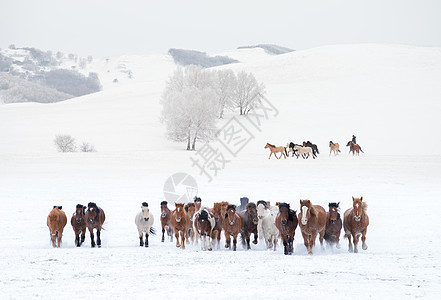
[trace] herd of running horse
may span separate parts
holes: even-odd
[[[272,144],[267,143],[264,148],[270,148],[269,160],[273,154],[278,159],[282,158],[282,154],[286,159],[290,152],[293,158],[295,155],[298,159],[301,155],[301,157],[305,159],[309,158],[311,156],[314,160],[319,152],[317,145],[312,143],[309,141],[305,142],[305,140],[302,145],[296,144],[292,142],[287,143],[286,147],[282,146],[278,147]],[[359,145],[355,141],[355,136],[353,140],[349,141],[346,146],[350,149],[349,153],[359,155],[360,151],[364,153]],[[330,151],[329,156],[333,152],[336,156],[340,151],[339,147],[339,143],[335,143],[331,141],[329,143]],[[280,153],[280,157],[277,157],[276,153]]]
[[[215,202],[212,209],[202,206],[200,197],[195,197],[193,202],[185,203],[175,203],[175,210],[169,210],[167,201],[161,202],[161,212],[162,242],[164,242],[166,232],[171,242],[174,234],[176,241],[176,246],[185,249],[186,243],[201,244],[201,250],[220,249],[221,233],[224,232],[225,240],[225,248],[236,250],[239,234],[244,249],[251,249],[250,242],[253,234],[253,244],[257,244],[259,236],[264,240],[267,248],[276,250],[280,238],[282,242],[285,255],[293,254],[296,228],[299,226],[307,252],[311,255],[318,235],[322,248],[324,240],[332,247],[340,248],[340,231],[344,228],[344,236],[349,240],[349,252],[358,252],[358,244],[361,236],[363,250],[367,250],[366,234],[369,221],[366,202],[361,198],[352,197],[353,203],[352,207],[346,210],[342,219],[339,212],[339,203],[329,203],[329,212],[319,205],[315,205],[309,200],[300,200],[300,206],[299,213],[292,209],[288,203],[277,203],[273,207],[269,202],[261,200],[256,203],[250,202],[238,206],[225,202]],[[101,246],[100,234],[105,218],[104,210],[91,201],[87,207],[80,204],[77,205],[71,219],[71,224],[75,234],[75,243],[78,248],[85,240],[86,228],[90,232],[91,247]],[[149,235],[156,233],[153,227],[154,217],[149,208],[148,203],[142,202],[141,211],[136,215],[135,220],[139,235],[140,246],[149,247]],[[67,223],[67,218],[61,206],[54,206],[47,218],[47,222],[53,247],[60,247],[63,230]],[[96,229],[97,243],[94,239],[94,229]]]

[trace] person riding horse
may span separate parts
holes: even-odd
[[[358,144],[356,142],[356,136],[354,135],[352,135],[352,141],[354,144]]]

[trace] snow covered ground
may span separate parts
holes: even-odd
[[[87,297],[110,298],[240,298],[288,298],[371,299],[437,299],[441,290],[441,234],[438,229],[441,193],[441,140],[436,131],[441,125],[439,118],[440,108],[441,50],[437,48],[375,45],[325,47],[254,60],[250,49],[248,61],[229,67],[252,71],[267,87],[267,97],[280,113],[263,122],[261,129],[253,131],[254,139],[209,182],[190,161],[198,153],[183,151],[184,146],[166,141],[159,119],[159,100],[167,75],[159,71],[157,79],[145,80],[134,72],[134,80],[99,93],[54,104],[13,104],[0,106],[0,229],[0,295],[1,299],[18,298],[68,299]],[[247,196],[251,200],[286,201],[298,210],[300,199],[308,199],[327,208],[328,202],[340,202],[343,211],[351,206],[351,196],[362,196],[369,205],[368,212],[371,221],[367,236],[368,250],[353,254],[347,252],[347,241],[342,239],[342,249],[336,250],[315,248],[312,256],[307,255],[299,229],[296,230],[295,255],[285,256],[280,245],[277,251],[267,251],[261,242],[245,252],[240,245],[236,253],[225,249],[203,252],[195,245],[181,251],[171,242],[160,243],[160,235],[151,237],[150,248],[140,248],[134,218],[143,201],[147,201],[156,218],[155,228],[159,231],[159,203],[164,200],[163,185],[167,178],[177,172],[187,172],[196,178],[203,204],[209,206],[218,201],[239,202],[240,197]],[[91,250],[89,236],[81,248],[74,247],[74,234],[69,222],[66,227],[61,249],[52,249],[45,218],[53,205],[62,205],[69,219],[77,203],[86,204],[93,200],[105,210],[107,217],[102,235],[103,247]],[[321,152],[317,160],[267,159],[269,153],[263,147],[267,141],[282,146],[288,141],[300,142],[304,140],[316,141]],[[58,133],[70,134],[75,138],[93,143],[98,153],[57,153],[51,141]],[[355,133],[365,152],[358,157],[348,155],[345,143]],[[342,152],[338,157],[328,156],[328,140],[340,142]],[[220,125],[229,121],[233,114],[229,113]],[[218,141],[211,146],[222,149]]]

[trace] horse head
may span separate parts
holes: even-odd
[[[266,201],[260,200],[257,203],[257,213],[258,219],[263,219],[267,214],[267,205]]]
[[[339,203],[329,203],[329,218],[331,223],[335,224],[340,217],[339,210]]]
[[[161,216],[162,218],[166,218],[166,216],[169,210],[167,206],[168,202],[167,204],[167,201],[162,201],[160,205],[161,209]]]
[[[149,208],[147,203],[145,202],[143,202],[141,208],[142,215],[145,221],[147,222],[150,218]]]
[[[251,202],[246,205],[246,213],[248,214],[249,220],[250,220],[256,225],[258,224],[257,211],[257,209],[256,204]]]
[[[193,221],[193,218],[196,211],[195,204],[193,203],[189,203],[185,206],[187,207],[186,210],[187,214],[189,215],[190,221]]]
[[[345,146],[349,147],[347,146],[352,146],[353,144],[353,142],[352,141],[348,141],[347,145]]]
[[[300,204],[301,222],[304,226],[305,225],[307,224],[310,217],[310,211],[312,207],[311,201],[309,200],[300,200]]]
[[[81,224],[81,223],[84,219],[85,214],[86,210],[87,207],[80,204],[77,204],[76,206],[76,210],[74,214],[75,223],[77,224]]]
[[[88,222],[92,224],[93,224],[96,218],[98,217],[99,213],[99,209],[95,203],[91,202],[88,203],[87,214]]]
[[[185,217],[185,213],[184,204],[182,203],[177,203],[175,204],[176,208],[175,210],[176,216],[176,222],[178,222],[178,223]]]
[[[290,211],[290,204],[286,203],[279,203],[278,208],[279,206],[279,212],[280,220],[283,225],[286,225],[289,219]]]
[[[194,198],[195,210],[198,211],[200,210],[201,206],[201,198],[196,196]]]
[[[353,201],[353,204],[354,220],[357,222],[361,221],[361,218],[363,213],[366,206],[366,204],[361,201],[363,201],[363,197],[357,198],[352,197]]]
[[[234,225],[235,224],[236,206],[237,205],[228,205],[225,216],[225,219],[227,219],[230,225]]]

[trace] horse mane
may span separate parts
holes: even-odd
[[[236,209],[236,205],[232,204],[229,204],[227,208],[227,210],[232,209]]]
[[[60,211],[62,208],[62,206],[53,206],[53,209],[58,208]]]
[[[82,204],[77,204],[76,206],[77,210],[78,208],[81,209],[84,207]]]
[[[201,198],[200,197],[196,197],[195,195],[194,200],[194,202],[201,202]]]
[[[148,203],[147,202],[143,202],[142,205],[144,207],[148,207]]]
[[[95,208],[96,210],[97,216],[97,218],[100,212],[100,210],[96,204],[97,203],[91,202],[88,203],[88,208]]]
[[[318,213],[316,209],[311,205],[310,210],[311,214],[315,216],[318,216]]]
[[[199,220],[208,220],[208,213],[206,209],[203,209],[200,213],[198,219]]]
[[[249,208],[257,208],[256,204],[252,202],[251,202],[247,204],[246,207],[247,211]]]
[[[296,217],[296,211],[291,209],[290,208],[290,204],[286,203],[280,203],[279,206],[279,211],[280,209],[280,208],[284,207],[288,209],[288,220],[290,221],[294,221],[294,217]]]
[[[159,204],[162,205],[166,205],[169,203],[167,201],[163,201]]]
[[[339,203],[333,202],[331,204],[330,202],[328,206],[331,207],[339,208]]]
[[[283,207],[289,208],[287,209],[290,210],[290,204],[283,202],[284,203],[279,203],[279,209]],[[276,204],[277,206],[277,203]]]
[[[368,204],[366,202],[362,202],[362,208],[364,212],[366,212],[368,207]]]
[[[275,145],[268,143],[268,145],[272,147],[277,147]]]
[[[261,204],[266,208],[267,208],[267,204],[266,201],[262,200],[258,200],[260,201],[257,201],[257,207],[260,203]]]

